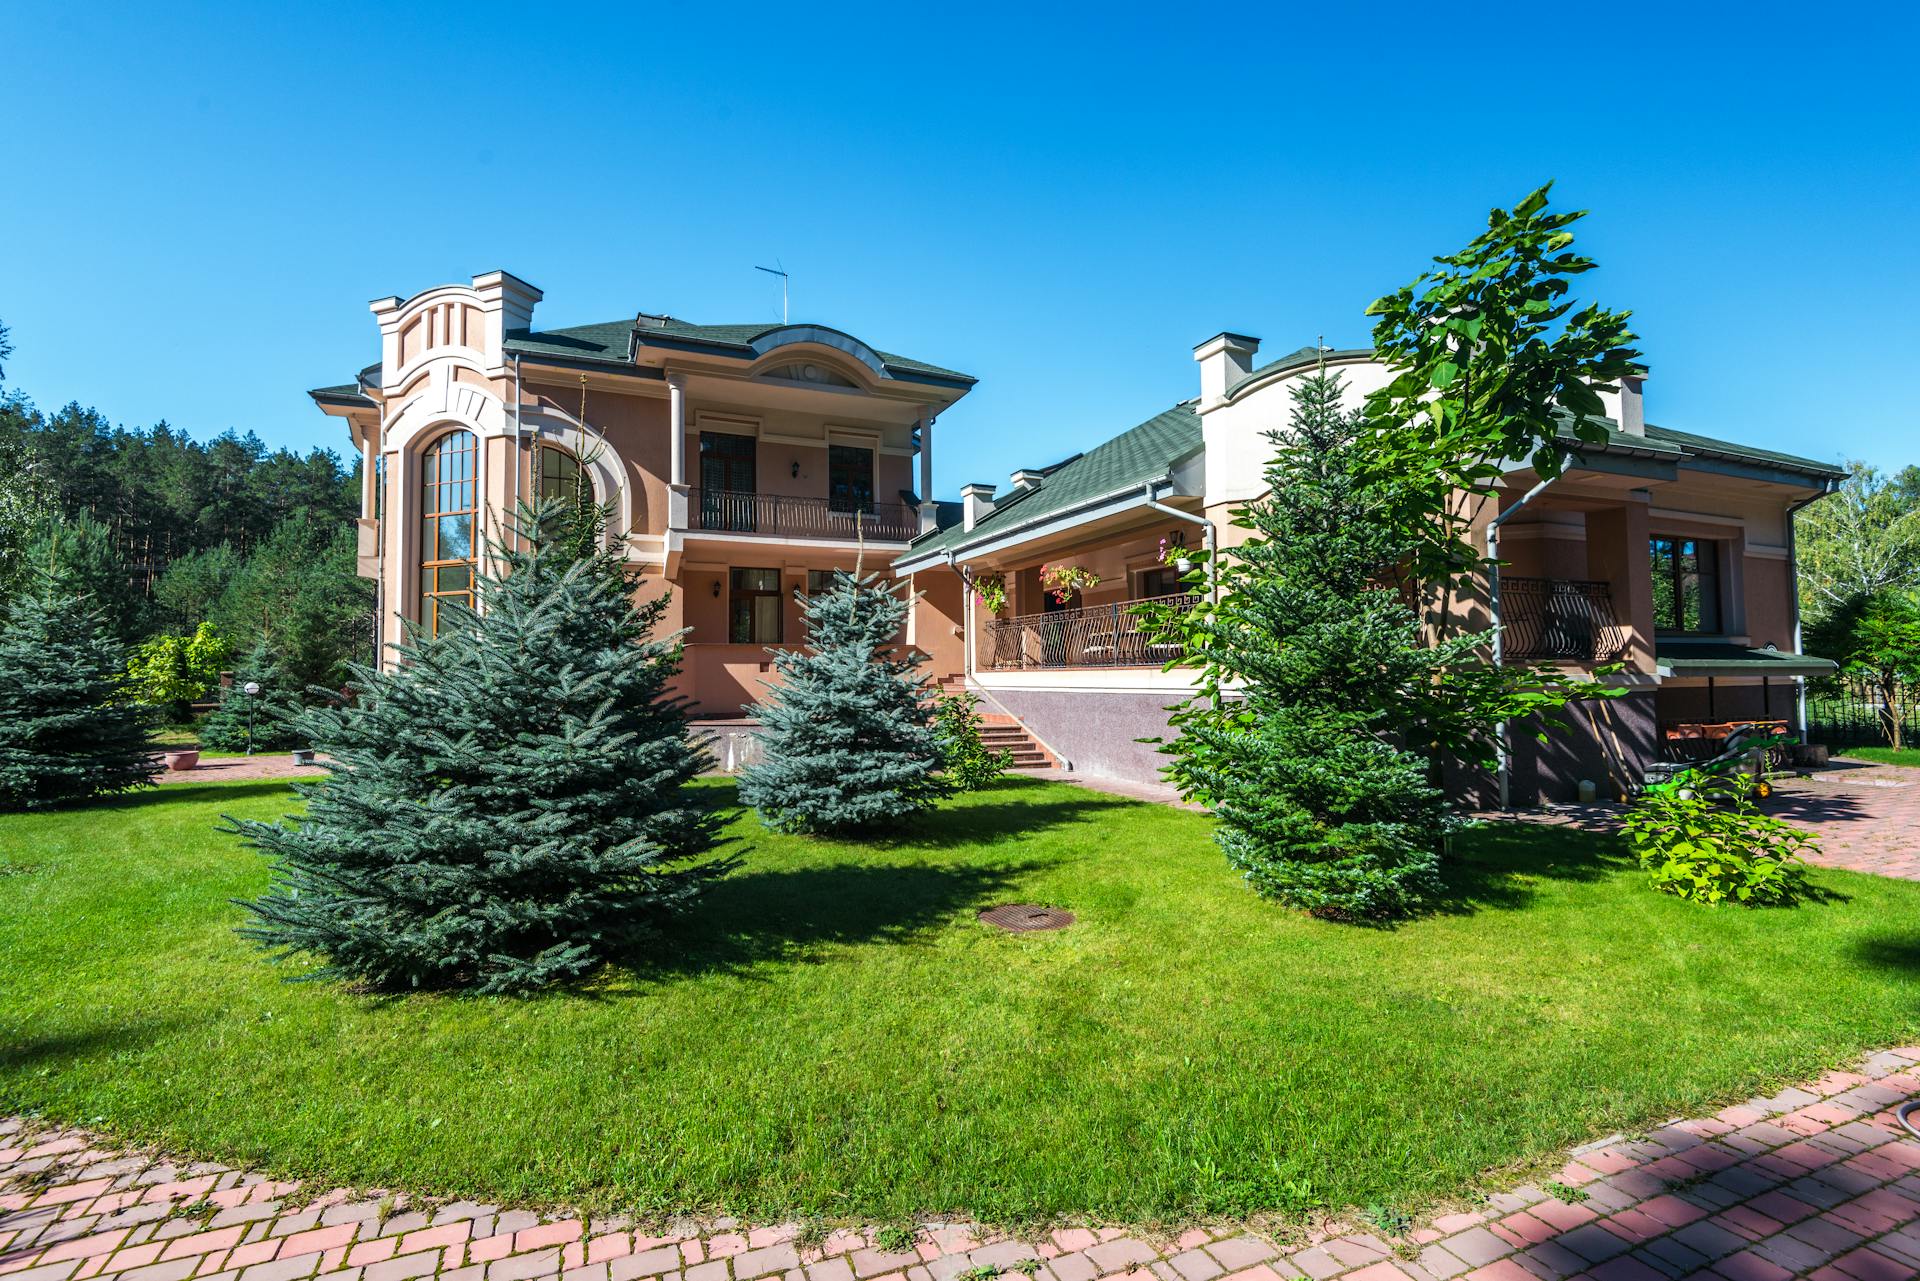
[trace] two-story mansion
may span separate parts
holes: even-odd
[[[344,418],[366,465],[359,570],[376,581],[382,647],[400,640],[404,619],[432,630],[446,601],[472,602],[475,565],[520,500],[590,488],[649,598],[671,589],[668,625],[687,630],[682,690],[697,714],[737,717],[770,677],[769,647],[802,643],[797,596],[864,553],[866,566],[910,579],[916,596],[905,641],[929,653],[933,675],[983,693],[995,718],[1020,725],[1055,761],[1085,773],[1151,782],[1161,761],[1144,739],[1166,732],[1166,707],[1191,681],[1141,629],[1130,603],[1188,591],[1169,559],[1183,546],[1227,546],[1241,536],[1229,513],[1261,492],[1271,430],[1287,424],[1292,386],[1324,362],[1358,400],[1386,377],[1369,352],[1304,349],[1259,365],[1257,339],[1225,332],[1195,348],[1200,392],[1082,454],[1012,472],[1009,488],[970,483],[957,504],[933,501],[933,423],[974,384],[967,375],[877,350],[841,331],[817,325],[698,325],[656,315],[543,332],[531,326],[540,291],[501,271],[373,305],[382,356],[352,383],[310,393],[325,412]],[[1522,466],[1477,514],[1478,534],[1502,565],[1497,584],[1459,622],[1500,626],[1504,661],[1619,668],[1624,696],[1580,704],[1544,747],[1518,732],[1508,788],[1516,803],[1568,796],[1581,778],[1612,790],[1634,779],[1672,743],[1711,736],[1734,719],[1796,719],[1803,679],[1833,665],[1799,654],[1792,513],[1836,486],[1841,468],[1648,424],[1639,377],[1612,396],[1604,444],[1572,444],[1568,470],[1548,484]],[[1084,585],[1064,598],[1040,585],[1043,565],[1076,566]],[[1005,603],[989,614],[978,588],[1002,583]]]
[[[521,500],[588,487],[595,501],[613,505],[608,537],[621,541],[649,596],[671,589],[667,624],[688,631],[682,690],[697,711],[734,716],[762,691],[770,646],[800,642],[796,596],[864,551],[866,568],[883,571],[934,519],[930,475],[933,423],[974,384],[967,375],[876,350],[849,334],[816,325],[695,325],[656,314],[545,332],[530,327],[541,291],[503,271],[415,294],[373,301],[382,357],[351,384],[311,392],[320,409],[344,419],[365,464],[358,570],[377,583],[378,636],[388,657],[406,619],[433,630],[447,601],[472,604],[475,564]]]

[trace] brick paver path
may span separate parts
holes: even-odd
[[[1892,766],[1869,767],[1857,762],[1839,762],[1839,767],[1800,779],[1781,779],[1776,796],[1767,803],[1768,811],[1819,832],[1823,851],[1810,860],[1819,864],[1920,881],[1920,769]]]
[[[1575,1277],[1605,1281],[1692,1276],[1738,1281],[1806,1275],[1828,1281],[1920,1277],[1920,1144],[1897,1127],[1892,1109],[1920,1092],[1920,1045],[1878,1053],[1851,1071],[1631,1138],[1615,1137],[1574,1150],[1553,1179],[1495,1194],[1470,1211],[1444,1215],[1393,1240],[1373,1231],[1321,1232],[1278,1244],[1239,1227],[1194,1229],[1167,1241],[1107,1228],[1069,1227],[1018,1240],[963,1225],[923,1225],[912,1250],[883,1250],[873,1232],[843,1229],[812,1241],[795,1225],[750,1227],[724,1220],[677,1230],[373,1193],[325,1192],[209,1164],[179,1165],[156,1156],[108,1150],[83,1131],[43,1129],[17,1117],[0,1123],[0,1273],[10,1281],[302,1281],[549,1281],[957,1281],[1026,1275],[1036,1281],[1273,1281],[1302,1277],[1359,1281],[1507,1281]]]
[[[184,771],[166,770],[156,777],[159,783],[168,784],[313,777],[326,772],[317,766],[295,766],[289,752],[277,751],[248,757],[201,758],[193,769]]]
[[[1775,795],[1760,805],[1765,811],[1818,833],[1822,849],[1808,860],[1818,865],[1920,881],[1920,769],[1840,760],[1832,768],[1808,776],[1777,778]],[[1474,816],[1485,820],[1542,822],[1598,831],[1614,830],[1625,808],[1616,802],[1587,805],[1562,805],[1539,811],[1484,812]]]

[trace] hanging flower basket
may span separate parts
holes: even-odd
[[[999,615],[1005,607],[1007,600],[1005,580],[1002,574],[996,572],[973,576],[972,585],[980,605],[991,614]]]
[[[1075,594],[1090,590],[1102,581],[1099,575],[1084,567],[1064,564],[1042,566],[1040,573],[1040,579],[1043,586],[1054,598],[1057,603],[1064,605],[1069,603]]]

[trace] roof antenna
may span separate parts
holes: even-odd
[[[782,320],[783,326],[789,324],[789,274],[783,268],[783,264],[776,268],[768,268],[756,265],[755,269],[782,278]],[[776,263],[780,264],[781,260],[776,257]]]

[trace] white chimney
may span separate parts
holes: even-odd
[[[1623,432],[1637,436],[1645,436],[1645,421],[1643,391],[1645,375],[1629,375],[1621,378],[1620,409],[1618,419]]]
[[[1229,388],[1252,372],[1254,356],[1260,345],[1259,338],[1224,332],[1194,347],[1194,358],[1200,365],[1200,410],[1204,412],[1223,402]]]
[[[1037,469],[1023,469],[1014,470],[1010,475],[1010,484],[1017,490],[1024,490],[1037,487],[1042,481],[1045,474]]]
[[[993,510],[995,486],[991,484],[971,483],[962,487],[960,492],[963,506],[963,531],[970,531]]]

